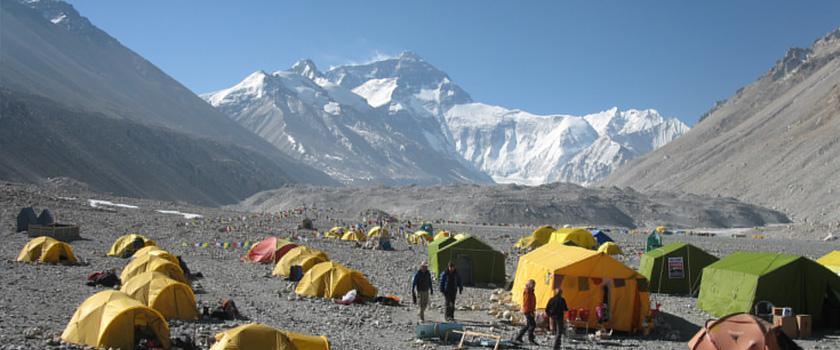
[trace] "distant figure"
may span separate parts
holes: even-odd
[[[439,281],[440,285],[440,290],[445,298],[445,321],[455,321],[454,315],[456,296],[463,292],[463,285],[460,277],[456,269],[454,262],[450,262],[447,269],[441,273]]]
[[[547,315],[554,320],[555,330],[555,338],[553,346],[553,349],[560,349],[562,345],[562,335],[565,330],[564,315],[568,308],[565,300],[562,295],[562,290],[559,286],[555,288],[555,295],[547,302],[546,311]]]
[[[538,345],[536,341],[534,332],[536,327],[535,313],[536,303],[536,297],[534,293],[535,281],[532,279],[526,283],[523,293],[523,300],[521,310],[526,319],[526,323],[520,330],[514,341],[517,343],[522,343],[522,338],[525,334],[527,332],[530,344]]]
[[[430,295],[433,294],[433,288],[431,274],[428,269],[428,264],[424,261],[420,266],[418,271],[414,275],[412,281],[412,299],[415,305],[418,303],[418,295],[419,297],[419,309],[418,314],[421,322],[425,321],[424,311],[428,307]]]
[[[390,242],[390,237],[383,232],[382,231],[378,237],[378,241],[377,248],[380,250],[384,250],[388,251],[393,250],[393,248]]]

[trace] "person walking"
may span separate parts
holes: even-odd
[[[445,321],[455,321],[454,315],[456,296],[464,291],[461,279],[455,266],[454,262],[450,262],[446,270],[441,273],[440,278],[440,290],[445,299]]]
[[[414,303],[419,306],[418,316],[419,315],[420,322],[425,322],[425,311],[428,306],[430,294],[433,294],[433,288],[431,274],[428,269],[428,264],[424,261],[415,273],[412,280],[412,299]]]
[[[526,319],[526,323],[520,330],[514,341],[514,342],[522,344],[522,338],[527,332],[530,344],[538,345],[536,341],[534,332],[536,327],[535,313],[536,299],[534,292],[535,285],[535,281],[532,279],[526,283],[523,293],[523,300],[521,310]]]
[[[559,286],[555,288],[555,294],[548,302],[546,308],[546,312],[549,317],[554,320],[555,330],[555,337],[553,347],[553,349],[561,349],[562,343],[562,335],[565,330],[564,317],[565,313],[568,309],[566,302],[562,295],[562,290]]]

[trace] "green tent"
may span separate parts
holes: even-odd
[[[657,293],[693,295],[699,290],[702,271],[706,266],[715,262],[718,258],[690,244],[675,242],[645,253],[641,259],[639,272],[649,280],[649,291]]]
[[[661,235],[656,231],[654,230],[647,238],[647,243],[646,250],[644,251],[648,252],[661,247],[663,246],[662,239]]]
[[[454,262],[464,285],[472,285],[490,283],[501,285],[505,283],[505,256],[485,243],[474,237],[467,235],[459,235],[454,238],[449,237],[436,240],[430,243],[428,247],[429,261],[429,268],[435,275],[439,275],[446,267],[450,261]]]
[[[738,312],[752,312],[756,303],[760,301],[767,301],[778,307],[792,307],[794,314],[811,314],[814,326],[824,328],[840,328],[840,277],[812,260],[803,257],[774,253],[736,252],[706,267],[703,271],[699,296],[697,306],[712,315],[719,317]]]

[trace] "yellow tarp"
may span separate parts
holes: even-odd
[[[329,350],[330,346],[326,337],[322,336],[312,336],[290,332],[285,332],[263,324],[251,323],[233,328],[219,333],[215,335],[216,342],[211,348],[211,350]]]
[[[818,263],[825,266],[834,272],[840,274],[840,250],[835,250],[825,255],[817,260]]]
[[[72,264],[77,262],[71,246],[66,243],[57,240],[50,237],[42,236],[30,240],[23,248],[17,257],[17,261],[22,262],[38,262],[55,264],[60,263]]]
[[[448,231],[440,230],[435,235],[433,240],[436,240],[447,237],[450,237],[450,233]]]
[[[133,258],[123,269],[120,276],[120,280],[124,282],[141,273],[151,271],[159,272],[179,282],[189,285],[189,282],[186,278],[180,266],[173,263],[163,258],[151,255],[145,255],[139,257]]]
[[[180,263],[175,255],[166,251],[159,247],[155,246],[148,246],[143,248],[142,248],[133,254],[132,258],[140,257],[146,255],[156,256],[167,260],[175,264],[180,266]]]
[[[623,254],[623,252],[618,244],[617,244],[613,242],[605,242],[599,247],[597,251],[603,253],[610,255],[619,255]]]
[[[388,237],[390,232],[386,229],[379,226],[374,226],[368,230],[367,237],[369,238],[381,235]]]
[[[327,238],[340,239],[348,230],[342,227],[334,227],[328,231],[324,232],[324,237]]]
[[[433,238],[430,233],[421,230],[415,232],[411,235],[408,238],[409,243],[414,244],[418,244],[427,243],[433,241]]]
[[[120,290],[128,295],[160,313],[167,320],[173,319],[188,320],[196,319],[198,315],[194,293],[188,285],[174,280],[163,274],[158,272],[144,272],[133,277],[127,281],[124,281]]]
[[[352,230],[345,232],[343,236],[341,238],[342,240],[359,241],[364,241],[368,238],[367,237],[364,232],[357,230]]]
[[[554,286],[559,283],[569,307],[577,309],[582,308],[590,311],[590,327],[596,327],[595,307],[604,300],[605,289],[609,294],[609,310],[610,320],[607,327],[622,331],[631,332],[641,329],[642,321],[650,314],[649,295],[645,288],[646,280],[638,273],[607,255],[583,248],[566,246],[559,242],[551,242],[519,258],[512,291],[512,300],[521,305],[525,283],[530,279],[536,280],[535,292],[537,308],[544,309],[553,292]]]
[[[570,240],[580,247],[591,249],[596,249],[598,246],[597,242],[589,230],[578,228],[562,228],[551,233],[549,240],[549,242],[557,242],[562,243]]]
[[[113,243],[107,255],[107,256],[111,256],[122,257],[127,255],[129,256],[133,254],[132,247],[134,241],[138,238],[142,239],[144,242],[144,246],[152,246],[157,244],[155,242],[142,235],[138,234],[128,234],[120,237]]]
[[[329,299],[341,297],[351,290],[355,289],[359,296],[372,297],[376,296],[377,289],[373,287],[364,275],[360,271],[353,270],[335,262],[330,261],[317,264],[307,271],[295,289],[296,294],[305,296],[329,298]]]
[[[556,229],[551,226],[541,226],[533,231],[531,234],[523,237],[514,245],[515,248],[526,249],[533,249],[538,247],[548,242],[549,237]]]
[[[169,349],[170,339],[168,324],[161,314],[137,301],[124,293],[113,290],[106,290],[95,294],[84,301],[77,309],[62,334],[61,339],[70,343],[86,345],[98,348],[134,349],[135,329],[145,329],[147,333],[155,335],[158,341],[165,349]]]
[[[277,263],[272,273],[275,276],[289,276],[290,272],[292,266],[301,266],[304,273],[305,273],[313,266],[322,262],[329,261],[328,256],[322,251],[303,246],[298,246],[288,251]]]

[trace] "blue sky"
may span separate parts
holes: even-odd
[[[411,49],[448,74],[476,100],[537,113],[587,114],[616,106],[623,108],[653,108],[691,124],[715,103],[759,77],[792,46],[805,47],[840,24],[840,1],[377,1],[116,1],[70,0],[83,15],[197,93],[227,88],[258,68],[270,71],[287,68],[300,58],[312,58],[322,71],[334,65],[363,62]]]

